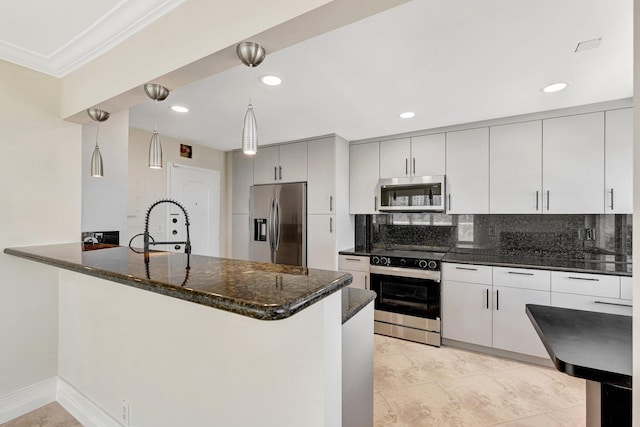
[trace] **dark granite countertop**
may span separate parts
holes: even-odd
[[[343,255],[362,256],[370,256],[370,251],[361,250],[357,250],[354,248],[349,248],[351,249],[347,249],[339,251],[339,255]]]
[[[262,320],[276,320],[289,317],[351,283],[351,274],[292,266],[278,265],[193,255],[189,256],[190,270],[186,269],[188,258],[186,254],[156,251],[150,253],[148,267],[145,263],[143,255],[121,246],[90,251],[84,250],[82,242],[39,246],[5,248],[5,253],[169,296]]]
[[[555,307],[526,304],[526,312],[547,350],[557,369],[570,375],[588,380],[631,388],[632,382],[632,317]]]
[[[346,287],[342,289],[342,323],[344,324],[368,304],[375,299],[376,295],[374,291],[363,289]]]

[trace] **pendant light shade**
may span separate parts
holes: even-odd
[[[148,158],[149,156],[149,162],[148,166],[152,169],[161,169],[163,164],[162,159],[162,151],[161,142],[157,130],[154,130],[153,134],[150,141]]]
[[[244,119],[242,138],[242,147],[244,154],[251,155],[256,154],[257,150],[258,143],[257,138],[257,124],[253,110],[253,106],[249,103]]]
[[[163,165],[161,141],[157,130],[157,126],[155,126],[149,145],[148,162],[149,169],[162,169]],[[169,90],[165,87],[158,84],[148,83],[144,85],[145,92],[150,99],[154,100],[156,113],[157,115],[157,103],[166,99],[169,95]],[[156,118],[156,124],[157,122],[157,116]]]
[[[242,137],[242,147],[244,154],[251,155],[256,155],[258,145],[257,138],[257,123],[250,97],[248,107],[244,119]],[[252,68],[262,63],[266,55],[263,47],[256,43],[250,42],[244,42],[236,45],[236,51],[237,55],[244,65],[247,65],[250,69],[250,93],[251,91],[251,72]]]
[[[96,108],[91,108],[87,110],[87,113],[93,121],[97,122],[96,137],[96,143],[91,159],[91,166],[90,168],[92,177],[103,177],[104,173],[103,169],[103,162],[101,154],[98,143],[99,129],[100,122],[106,121],[110,117],[110,113]]]

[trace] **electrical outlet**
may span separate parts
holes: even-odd
[[[127,427],[129,424],[129,404],[124,400],[122,400],[122,405],[121,420]]]
[[[594,241],[596,240],[595,235],[595,229],[593,228],[586,228],[585,231],[585,240],[590,241]]]

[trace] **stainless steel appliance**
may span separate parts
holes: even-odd
[[[251,187],[250,198],[250,216],[252,228],[251,233],[250,260],[262,262],[303,266],[307,266],[306,247],[306,183],[289,183],[291,184],[257,185]]]
[[[377,187],[377,195],[379,202],[378,210],[382,212],[445,212],[445,176],[424,176],[422,177],[396,178],[380,180]]]
[[[374,332],[381,334],[437,346],[441,346],[441,260],[445,252],[387,251],[370,255],[370,277],[371,289],[376,292],[374,319]]]

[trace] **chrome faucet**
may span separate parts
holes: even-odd
[[[144,248],[145,262],[148,262],[149,248],[150,245],[177,244],[185,244],[185,254],[191,254],[191,246],[189,229],[190,223],[188,214],[185,208],[179,203],[170,199],[161,199],[152,204],[147,211],[145,221],[145,227],[143,235],[144,237]],[[152,210],[157,206],[164,203],[174,204],[183,211],[185,217],[186,233],[186,241],[171,241],[157,242],[149,235],[149,218]]]

